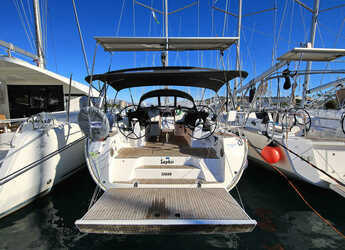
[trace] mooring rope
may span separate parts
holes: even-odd
[[[344,187],[345,187],[345,184],[335,178],[323,170],[319,168],[311,162],[307,160],[287,147],[285,145],[274,139],[272,141],[276,143],[294,155],[299,158],[303,161],[307,163],[311,166],[324,174],[328,177],[335,181],[338,184]]]
[[[339,230],[329,221],[320,214],[317,210],[313,208],[309,202],[308,202],[297,188],[293,183],[283,172],[279,170],[276,166],[269,164],[273,169],[283,177],[285,178],[285,179],[288,183],[295,191],[298,195],[311,210],[324,222],[328,225],[337,233],[343,238],[345,239],[345,235]],[[258,154],[262,157],[258,149],[260,149],[252,144],[249,140],[247,140],[248,142]]]

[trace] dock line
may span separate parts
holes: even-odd
[[[288,183],[295,191],[298,195],[311,210],[323,221],[327,224],[337,233],[344,239],[345,239],[345,235],[333,225],[332,224],[332,223],[325,218],[313,208],[309,202],[308,202],[297,188],[289,178],[281,171],[276,167],[273,165],[269,164],[275,171],[285,178]],[[258,153],[258,148],[251,143],[250,140],[247,140],[248,142],[258,154],[262,157],[260,153],[259,151]]]

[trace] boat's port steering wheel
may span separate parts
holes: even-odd
[[[187,127],[193,131],[193,133],[188,133],[191,137],[198,140],[205,139],[211,136],[215,131],[217,127],[217,116],[215,112],[209,107],[205,105],[197,105],[194,110],[193,113],[194,116],[191,123],[190,121],[187,125]],[[201,133],[194,133],[196,129],[201,127]]]
[[[117,118],[116,120],[118,129],[126,138],[133,139],[139,139],[144,137],[150,130],[151,126],[151,122],[148,115],[146,111],[139,109],[137,105],[129,105],[124,108],[117,114]]]

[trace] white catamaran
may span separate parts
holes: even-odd
[[[53,186],[68,177],[79,169],[85,160],[83,153],[85,138],[78,125],[77,119],[80,108],[83,104],[82,97],[86,98],[89,90],[87,86],[44,69],[44,57],[39,49],[38,57],[4,41],[0,41],[0,45],[8,49],[8,54],[0,57],[0,218],[5,216],[19,209],[38,197],[49,192]],[[15,52],[29,57],[38,62],[37,66],[18,58],[12,57]],[[38,1],[34,1],[34,10],[39,11]],[[39,23],[39,13],[35,13],[37,23]],[[36,47],[41,48],[40,44]],[[38,35],[40,31],[38,27]]]
[[[237,184],[247,164],[247,141],[242,136],[229,132],[227,127],[219,125],[220,110],[215,110],[208,106],[202,105],[189,94],[173,87],[194,87],[213,90],[216,94],[224,84],[239,76],[246,77],[247,73],[243,71],[232,71],[193,67],[165,66],[163,61],[163,67],[148,67],[113,71],[102,74],[88,76],[87,81],[99,80],[112,87],[118,92],[125,89],[147,86],[163,86],[163,88],[149,91],[142,95],[137,105],[127,106],[114,115],[114,125],[110,123],[107,115],[97,107],[91,106],[82,110],[80,114],[80,124],[84,131],[89,135],[85,153],[90,174],[98,186],[104,193],[90,208],[86,214],[75,223],[81,232],[122,234],[133,233],[208,233],[251,232],[254,228],[257,222],[251,219],[229,193]],[[163,51],[163,56],[166,50],[226,50],[237,38],[147,38],[127,38],[97,37],[97,41],[107,51]]]

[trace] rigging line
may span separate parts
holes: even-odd
[[[56,70],[56,74],[58,71],[57,61],[56,50],[55,37],[53,35],[51,36],[52,38],[52,45],[54,61],[55,66]],[[55,33],[53,29],[54,26],[52,22],[53,22],[54,18],[50,18],[51,22],[49,22],[50,30],[52,31],[51,34],[56,34]],[[49,8],[48,11],[48,12],[51,17],[52,15],[52,14]]]
[[[276,52],[278,48],[278,43],[280,39],[280,35],[282,30],[282,28],[286,14],[287,10],[288,2],[288,0],[285,1],[285,6],[284,6],[282,18],[280,23],[278,31],[277,38],[275,46],[274,45]]]
[[[326,47],[325,44],[323,37],[321,33],[321,31],[319,25],[316,26],[316,27],[318,30],[318,32],[317,32],[319,36],[323,47]],[[322,74],[320,78],[320,86],[322,83],[324,79],[325,75],[325,74]],[[329,68],[330,64],[330,62],[327,62],[324,69],[327,70]],[[317,24],[319,24],[319,20],[317,20]]]
[[[252,28],[247,27],[244,25],[242,25],[242,29],[254,32],[255,33],[262,35],[266,37],[272,38],[273,37],[274,39],[275,35],[273,35],[273,36],[266,33],[262,31],[257,30],[253,30]],[[287,41],[289,40],[284,37],[282,36],[281,35],[280,39],[286,41]]]
[[[34,19],[31,9],[31,4],[28,2],[31,0],[27,0],[26,3],[27,3],[27,7],[29,15],[30,24],[33,25],[34,25],[33,21]]]
[[[337,229],[334,225],[320,214],[317,210],[312,207],[310,203],[306,200],[302,194],[288,177],[280,170],[275,166],[270,164],[269,164],[277,173],[281,175],[294,190],[297,194],[310,209],[324,222],[328,225],[337,233],[343,238],[345,238],[344,234]],[[248,142],[257,153],[261,156],[260,152],[258,147],[254,146],[249,140],[247,140]]]
[[[273,26],[273,38],[272,55],[272,60],[271,64],[273,67],[274,63],[275,53],[274,46],[276,42],[276,33],[277,15],[278,9],[277,4],[277,0],[275,0],[273,1],[274,7],[274,11],[272,16],[273,18],[272,22]]]
[[[35,25],[34,22],[34,16],[31,10],[32,8],[32,6],[29,2],[29,0],[27,0],[27,7],[29,14],[29,19],[31,27],[33,27]],[[35,47],[34,44],[34,43],[32,39],[33,46],[31,47]],[[33,40],[33,37],[32,38]],[[33,50],[34,52],[34,49]]]
[[[339,39],[342,32],[342,30],[344,26],[345,22],[345,18],[343,18],[343,20],[338,32],[335,43],[334,42],[334,47],[335,47]]]
[[[223,30],[222,34],[223,38],[225,34],[225,30],[227,21],[227,16],[225,13],[224,15]],[[228,12],[228,6],[229,0],[226,0],[226,12]]]
[[[180,16],[179,25],[178,34],[179,38],[181,36],[182,20],[182,16]],[[177,65],[177,62],[180,61],[181,61],[181,59],[179,55],[180,55],[179,52],[180,51],[176,51],[175,61],[175,65]]]
[[[292,10],[290,22],[290,28],[289,35],[288,46],[287,50],[291,49],[290,48],[291,40],[292,29],[294,17],[295,1],[292,1],[292,6],[291,8]]]
[[[274,142],[275,142],[286,150],[288,151],[300,159],[308,164],[312,167],[316,169],[321,172],[334,181],[338,184],[343,187],[345,187],[345,184],[340,181],[323,170],[319,168],[311,162],[307,160],[301,156],[290,149],[286,146],[275,139],[272,138]]]
[[[200,1],[198,1],[197,4],[198,4],[197,9],[197,36],[200,37]],[[199,49],[198,51],[198,56],[199,66],[201,63],[201,57]]]
[[[277,17],[278,10],[277,5],[277,0],[274,0],[274,7],[273,22],[273,43],[272,50],[271,67],[272,65],[273,67],[276,56],[274,45],[276,43],[276,39]],[[268,95],[272,95],[272,91],[271,93],[272,87],[272,80],[270,80],[267,87],[268,87]],[[269,105],[271,105],[270,99],[268,99]]]
[[[345,20],[345,18],[344,18],[341,25],[340,26],[338,31],[336,37],[333,47],[337,47],[336,46],[338,42],[339,37],[340,38],[341,33],[344,26]],[[323,23],[320,23],[320,20],[318,20],[318,24],[319,24],[317,27],[319,30],[320,36],[321,34],[321,32],[319,27],[318,26],[322,26],[327,28],[328,30],[328,31],[332,33],[334,31],[330,31],[326,25],[323,25]],[[328,67],[330,64],[330,62],[327,62],[325,69],[328,69]]]
[[[150,37],[152,32],[152,19],[153,17],[151,13],[150,17],[149,28],[148,36]],[[148,65],[148,52],[146,52],[145,55],[145,65]],[[149,6],[153,6],[153,0],[151,0],[151,5]]]
[[[25,22],[27,27],[32,40],[33,42],[34,38],[30,25],[30,23],[26,14],[26,12],[22,1],[20,1],[21,11],[24,17]]]
[[[212,0],[211,2],[211,6],[210,5],[211,11],[211,35],[213,38],[214,34],[214,8],[212,8],[213,5],[214,7],[215,1],[216,0]],[[212,55],[211,60],[211,65],[214,65],[214,58]]]
[[[19,5],[16,0],[12,0],[15,7],[17,11],[19,17],[21,21],[25,33],[29,44],[33,52],[34,50],[35,52],[35,46],[33,46],[33,42],[32,39],[30,39],[29,35],[26,28],[25,22],[22,15],[21,14],[20,10]]]
[[[90,75],[90,71],[89,66],[85,49],[84,41],[83,39],[81,30],[78,17],[75,1],[73,0],[72,0],[73,8],[76,21],[79,35],[82,49],[84,59],[86,70],[88,75]],[[90,87],[91,89],[92,83],[92,82],[90,82]],[[89,90],[89,96],[90,94],[90,89]],[[96,47],[97,49],[97,44]],[[90,103],[89,101],[88,103]]]
[[[48,49],[48,29],[47,31],[48,23],[48,0],[45,0],[45,4],[46,2],[45,7],[45,55],[47,55]]]
[[[301,21],[302,19],[304,37],[304,41],[308,40],[307,39],[306,25],[304,19],[303,13],[303,9],[302,6],[298,5],[299,6]]]
[[[132,3],[133,15],[133,19],[132,17],[133,21],[133,35],[134,37],[136,36],[136,32],[135,17],[135,0],[133,0]],[[136,68],[136,52],[134,52],[134,65]]]
[[[237,109],[236,108],[235,105],[234,98],[231,92],[229,80],[228,81],[226,75],[225,70],[226,70],[225,68],[224,57],[222,53],[220,56],[220,59],[222,63],[224,75],[226,89],[225,91],[227,95],[227,99],[226,97],[227,101],[229,96],[230,96],[230,99],[232,103],[233,110]]]
[[[40,4],[41,10],[41,14],[42,12],[40,23],[41,21],[42,27],[42,51],[45,58],[46,60],[47,44],[47,1],[42,0],[40,1],[44,3],[41,6]]]
[[[254,61],[249,48],[248,41],[247,43],[245,32],[242,32],[242,36],[244,41],[244,44],[247,50],[247,54],[249,58],[250,63],[251,62],[253,69],[254,72],[253,75],[256,75],[256,68],[255,61]]]
[[[127,0],[123,0],[121,10],[119,19],[116,32],[116,36],[117,36],[119,35],[120,27],[122,21],[123,11],[124,10],[125,2]]]
[[[214,8],[212,8],[211,11],[211,36],[214,36]],[[211,0],[213,1],[212,5],[214,5],[215,0]]]

